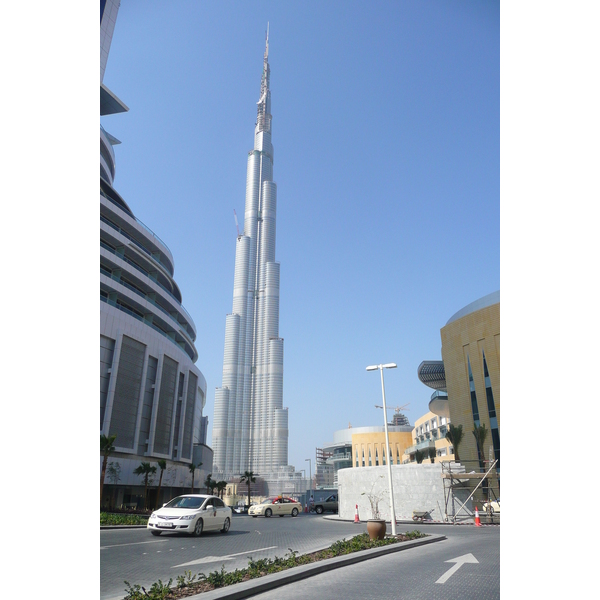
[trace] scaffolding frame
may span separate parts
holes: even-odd
[[[444,513],[444,518],[445,522],[451,521],[454,526],[460,514],[464,509],[465,518],[471,518],[475,514],[465,506],[478,489],[483,485],[486,480],[495,479],[499,480],[499,474],[494,470],[498,460],[494,460],[490,465],[486,472],[466,472],[464,465],[447,461],[442,462],[442,478],[444,489],[445,508]],[[469,489],[471,482],[479,480],[477,484],[463,503],[456,496],[455,491],[458,489],[464,490]],[[491,493],[497,501],[497,497],[493,485],[488,487],[488,494]],[[455,466],[460,465],[461,470],[452,471],[453,463]],[[451,514],[448,513],[448,508],[450,501],[452,510]],[[493,512],[488,513],[493,523]],[[460,504],[458,511],[455,506],[457,502]]]

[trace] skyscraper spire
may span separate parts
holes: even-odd
[[[258,102],[253,149],[248,154],[244,227],[243,234],[237,237],[232,314],[226,316],[226,324],[222,387],[216,389],[213,434],[213,471],[223,477],[239,475],[247,470],[265,476],[287,466],[288,452],[288,411],[283,406],[283,340],[279,336],[279,283],[280,265],[275,260],[275,243],[277,188],[273,180],[273,147],[271,141],[271,113],[270,70],[268,62],[268,33],[267,29],[260,97]]]

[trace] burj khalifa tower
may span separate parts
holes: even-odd
[[[232,313],[227,315],[226,320],[222,386],[216,389],[212,444],[214,453],[213,471],[223,477],[232,477],[251,470],[256,475],[267,476],[288,464],[288,409],[283,407],[283,339],[279,337],[279,302],[280,264],[275,261],[277,188],[273,180],[273,147],[271,141],[271,104],[268,29],[267,31],[260,94],[257,110],[253,149],[248,154],[244,224],[243,233],[237,236]]]

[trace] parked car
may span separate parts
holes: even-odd
[[[485,513],[490,512],[494,514],[500,514],[500,499],[497,499],[499,500],[484,503],[483,506],[483,510]]]
[[[282,517],[285,515],[290,515],[295,518],[302,510],[302,504],[290,498],[284,497],[276,497],[274,498],[268,498],[261,503],[250,507],[248,513],[253,517],[261,516],[270,517],[274,515]]]
[[[336,513],[338,512],[338,499],[337,494],[333,494],[324,500],[315,501],[314,505],[314,509],[317,514],[321,514],[325,511],[330,511]]]
[[[205,531],[219,530],[223,533],[228,533],[231,523],[232,511],[220,498],[210,495],[189,494],[176,497],[151,514],[147,527],[153,535],[157,536],[164,532],[181,532],[199,536]]]

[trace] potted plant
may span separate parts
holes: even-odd
[[[367,495],[371,509],[371,518],[367,520],[367,531],[371,540],[380,539],[384,539],[386,532],[386,521],[381,518],[380,510],[379,509],[380,495],[373,493],[373,488],[377,482],[375,481],[372,486],[370,493],[363,493],[360,495]],[[384,491],[381,493],[385,493],[385,489]]]

